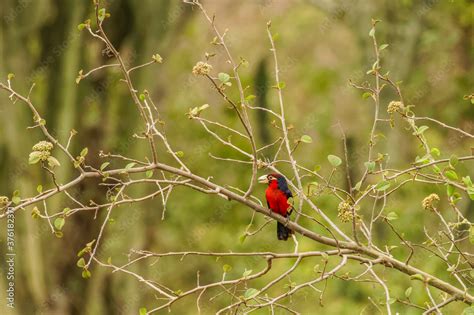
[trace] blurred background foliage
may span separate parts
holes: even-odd
[[[285,88],[284,93],[292,140],[308,133],[313,139],[313,144],[301,144],[296,153],[298,160],[310,169],[321,164],[322,174],[328,175],[331,169],[326,159],[327,154],[343,155],[339,123],[347,134],[352,175],[357,179],[364,169],[368,136],[373,115],[373,104],[348,85],[349,78],[358,83],[369,79],[365,74],[375,59],[369,33],[371,17],[383,20],[377,29],[378,42],[391,44],[382,54],[382,67],[402,83],[406,104],[414,104],[417,115],[434,117],[473,133],[473,106],[462,97],[473,92],[473,3],[468,0],[438,1],[326,1],[320,0],[203,1],[209,13],[216,13],[216,21],[221,30],[229,28],[226,39],[235,57],[241,56],[249,62],[240,72],[248,93],[257,95],[256,104],[276,109],[276,94],[272,88],[274,72],[266,32],[266,22],[272,19]],[[14,87],[25,95],[34,81],[32,99],[46,120],[49,130],[65,143],[72,129],[79,131],[72,144],[76,156],[85,147],[89,148],[88,162],[96,167],[104,161],[97,156],[100,150],[142,159],[149,152],[144,142],[132,137],[143,130],[135,107],[117,69],[105,69],[76,84],[77,74],[111,61],[102,44],[77,29],[77,25],[93,15],[91,1],[59,0],[1,0],[0,77],[5,79],[8,73],[15,73]],[[191,67],[207,53],[218,53],[210,60],[215,72],[231,72],[220,49],[210,43],[214,36],[202,14],[179,1],[153,0],[109,0],[107,6],[112,16],[106,22],[105,30],[130,66],[148,62],[158,52],[165,62],[133,73],[136,89],[149,91],[161,111],[167,133],[175,151],[182,151],[190,168],[202,176],[213,176],[216,182],[245,189],[250,173],[248,166],[212,160],[208,155],[241,158],[208,136],[196,122],[188,120],[185,115],[190,107],[211,104],[205,116],[239,128],[235,114],[210,87],[207,81],[191,74]],[[139,307],[157,305],[154,294],[132,278],[93,267],[91,280],[83,280],[76,265],[76,253],[97,235],[104,214],[81,212],[67,219],[62,240],[52,235],[46,222],[33,219],[27,209],[16,215],[16,309],[4,310],[6,280],[3,274],[0,281],[1,314],[137,314]],[[100,258],[112,257],[113,263],[125,263],[130,247],[158,252],[185,250],[218,251],[292,251],[293,243],[277,242],[272,224],[256,235],[240,241],[253,213],[239,205],[177,187],[171,196],[163,221],[163,208],[159,200],[122,207],[115,209],[100,250]],[[10,102],[3,91],[0,96],[0,193],[10,196],[17,188],[23,197],[35,194],[36,185],[51,186],[48,176],[37,167],[28,165],[28,155],[33,144],[43,139],[39,131],[25,129],[33,124],[31,114],[24,104]],[[169,258],[139,264],[134,268],[146,277],[173,284],[175,291],[194,286],[198,269],[203,282],[220,279],[224,263],[233,266],[229,277],[241,275],[245,269],[259,270],[264,267],[264,259],[214,259],[189,257],[181,261]],[[384,299],[382,290],[375,283],[350,283],[335,278],[328,282],[321,307],[316,291],[304,290],[287,302],[304,314],[319,312],[330,314],[374,314],[378,312],[367,297],[379,302]],[[421,208],[420,201],[432,191],[445,196],[445,188],[414,184],[393,195],[387,209],[398,213],[397,228],[414,242],[423,242],[423,225],[431,232],[439,228],[439,221]],[[391,167],[408,166],[421,151],[411,134],[398,119],[395,129],[381,128],[376,150],[389,156]],[[470,143],[456,134],[432,126],[428,132],[429,142],[441,150],[443,156],[470,154]],[[406,289],[413,285],[412,302],[421,303],[427,298],[421,283],[411,284],[408,278],[390,270],[383,274],[394,297],[403,297]],[[279,136],[269,117],[252,111],[252,119],[261,145],[275,140]],[[104,192],[93,179],[75,188],[71,193],[85,202],[89,200],[104,201]],[[271,291],[284,290],[284,285],[308,279],[319,259],[307,259],[297,271]],[[315,197],[316,202],[333,219],[337,214],[337,200],[329,195]],[[379,244],[399,245],[398,238],[385,226],[377,226],[376,237]],[[415,255],[412,262],[436,274],[443,265],[425,255]],[[171,314],[196,314],[195,299],[189,297],[172,307]],[[277,261],[270,275],[254,283],[255,288],[291,265],[294,261]],[[212,313],[229,301],[223,298],[209,302],[210,293],[203,307],[204,314]],[[56,197],[49,201],[50,212],[58,212],[70,204],[65,198]],[[62,183],[76,175],[70,167],[59,167],[59,178]],[[467,217],[473,218],[473,204],[463,200],[461,207]],[[304,240],[300,245],[302,250],[318,250],[324,247]],[[399,302],[392,307],[403,314],[417,314]],[[457,303],[446,307],[446,313],[457,314],[464,306]],[[383,107],[396,96],[387,91],[382,98]],[[137,196],[149,191],[150,187],[140,187],[129,193]],[[340,171],[334,179],[343,187],[345,175]],[[363,267],[345,268],[352,276]],[[168,161],[164,148],[160,147],[159,158]],[[66,158],[57,153],[62,165],[67,165]],[[263,187],[258,187],[256,195],[263,198]],[[461,173],[474,175],[466,165]],[[265,220],[259,215],[254,222],[260,225]],[[122,162],[114,161],[112,166],[123,167]],[[442,199],[441,206],[447,209],[446,198]],[[340,223],[349,232],[350,223]],[[371,209],[362,207],[362,216]],[[396,255],[407,256],[402,249]],[[5,232],[0,237],[4,245]]]

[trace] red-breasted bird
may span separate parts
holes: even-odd
[[[268,185],[265,193],[268,207],[274,212],[288,218],[292,211],[292,206],[288,202],[289,198],[293,197],[291,192],[288,187],[286,180],[281,174],[272,174],[264,175],[258,178],[259,183],[267,183]],[[293,231],[280,222],[277,222],[277,236],[279,240],[287,240],[289,236]]]

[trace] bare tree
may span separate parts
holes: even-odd
[[[311,137],[304,135],[296,141],[292,141],[285,113],[284,91],[285,85],[281,80],[276,47],[270,21],[267,25],[268,40],[274,67],[274,88],[278,97],[278,110],[254,106],[239,75],[239,69],[246,61],[234,57],[226,42],[227,31],[222,31],[198,0],[184,1],[200,11],[215,35],[214,41],[232,68],[231,74],[214,70],[211,54],[194,66],[191,73],[209,82],[212,93],[217,93],[230,105],[241,125],[239,129],[204,117],[208,104],[191,108],[187,115],[222,145],[236,152],[241,158],[209,156],[217,162],[247,165],[252,174],[244,188],[231,187],[191,171],[179,151],[175,151],[167,136],[158,108],[148,93],[136,90],[130,73],[163,61],[158,53],[147,63],[128,68],[102,26],[110,14],[95,0],[95,22],[87,21],[77,26],[99,41],[115,59],[114,63],[105,64],[86,72],[81,71],[76,80],[78,84],[93,73],[111,67],[119,69],[143,123],[143,132],[135,136],[149,143],[149,157],[142,161],[118,154],[100,152],[104,163],[99,166],[90,165],[87,160],[88,150],[84,149],[77,157],[69,148],[76,134],[73,130],[66,144],[61,142],[48,131],[48,125],[30,97],[34,84],[27,95],[19,94],[13,84],[13,74],[0,87],[8,93],[13,103],[20,102],[26,104],[32,112],[34,125],[29,129],[41,131],[46,139],[34,146],[29,158],[30,164],[39,165],[51,178],[52,188],[44,190],[39,186],[37,195],[25,197],[16,192],[11,198],[0,197],[1,219],[21,209],[29,209],[34,216],[47,221],[53,234],[61,237],[63,227],[68,218],[81,211],[106,212],[98,236],[86,244],[77,263],[84,278],[90,278],[92,264],[125,274],[147,285],[157,296],[156,304],[140,310],[145,315],[170,307],[189,296],[194,296],[199,314],[207,295],[229,297],[231,302],[216,313],[249,313],[261,309],[282,309],[295,315],[300,311],[287,304],[288,298],[306,287],[319,293],[322,302],[326,281],[337,278],[347,281],[371,281],[377,283],[384,292],[383,306],[387,314],[392,314],[391,305],[396,302],[422,310],[425,314],[441,313],[444,306],[454,302],[472,305],[474,296],[467,291],[472,285],[472,244],[474,240],[473,224],[456,205],[463,198],[474,198],[474,186],[469,176],[459,176],[456,169],[459,162],[472,162],[474,155],[441,159],[439,149],[431,145],[425,132],[429,127],[418,123],[428,122],[468,138],[474,138],[472,134],[429,117],[417,117],[411,105],[405,104],[399,84],[382,71],[380,54],[388,45],[378,43],[375,35],[377,20],[373,21],[369,35],[372,39],[375,57],[372,67],[367,73],[371,81],[349,83],[363,92],[363,97],[373,101],[374,115],[361,179],[351,178],[347,149],[342,159],[334,155],[327,156],[331,167],[328,177],[299,163],[295,157],[299,145],[312,142]],[[141,249],[131,249],[128,263],[118,266],[98,255],[112,211],[123,205],[159,198],[165,210],[169,196],[177,186],[183,186],[201,193],[234,201],[241,205],[242,210],[268,218],[263,225],[252,230],[249,225],[245,236],[256,235],[272,220],[285,224],[298,234],[293,236],[294,251],[286,253],[266,252],[201,252],[193,251],[155,253]],[[179,260],[189,256],[220,257],[253,257],[266,262],[265,267],[258,271],[245,271],[241,277],[229,279],[225,267],[222,278],[209,283],[203,283],[196,269],[196,286],[182,291],[174,291],[171,284],[147,278],[132,270],[136,263],[158,258]],[[437,234],[430,234],[425,228],[426,242],[418,243],[406,238],[396,225],[397,213],[386,211],[387,199],[396,197],[400,188],[417,182],[446,186],[449,203],[454,216],[448,216],[438,207],[439,195],[430,193],[419,205],[438,218],[442,228]],[[403,169],[390,168],[386,156],[376,153],[377,132],[382,124],[394,125],[401,121],[419,142],[424,153]],[[267,209],[253,192],[259,170],[282,173],[282,167],[290,165],[291,173],[285,175],[295,196],[295,220],[289,220]],[[385,270],[393,270],[414,281],[423,282],[426,292],[426,304],[419,305],[409,301],[410,289],[404,300],[391,295],[389,282],[385,277]],[[279,133],[275,142],[258,148],[249,115],[250,111],[264,111],[273,118]],[[321,262],[314,276],[271,295],[268,291],[298,268],[303,259],[317,258]],[[107,201],[101,204],[77,199],[68,191],[90,178],[102,179],[99,185],[107,187]],[[379,225],[388,227],[398,239],[405,255],[402,260],[391,252],[395,249],[374,239],[374,229]],[[414,252],[422,252],[443,263],[447,270],[442,274],[432,274],[412,263]],[[292,267],[256,289],[252,281],[268,274],[274,260],[294,260]],[[339,199],[338,222],[333,220],[315,203],[314,198],[324,194],[333,196]],[[57,213],[48,213],[48,199],[63,193],[76,206]],[[299,251],[298,240],[304,238],[326,246],[327,250]],[[70,167],[77,176],[65,184],[58,180],[55,171],[56,167]],[[132,198],[126,191],[138,185],[153,187],[153,193]],[[381,103],[380,95],[384,89],[393,89],[398,97],[387,105]],[[334,175],[346,169],[348,189],[334,183]],[[245,149],[220,133],[229,133],[246,141],[250,150]],[[363,271],[356,275],[345,274],[345,268],[351,264],[363,266]],[[58,150],[69,159],[68,165],[60,165],[54,155]],[[125,167],[109,169],[111,161],[123,163]],[[227,93],[231,89],[237,89],[238,98],[234,99]],[[341,225],[346,222],[351,222],[350,234]],[[172,159],[165,163],[158,157],[166,154]],[[422,222],[414,222],[414,228],[423,229]],[[269,155],[269,149],[275,150],[276,154]],[[345,148],[345,135],[342,139]]]

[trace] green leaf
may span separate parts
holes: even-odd
[[[396,212],[391,212],[387,214],[386,218],[388,221],[392,221],[398,219],[398,216]]]
[[[428,164],[430,161],[430,156],[428,155],[426,155],[422,157],[416,157],[415,162],[417,164]]]
[[[84,258],[80,258],[77,262],[77,264],[76,262],[77,267],[82,268],[84,268],[86,263],[85,264],[85,260]]]
[[[48,161],[48,165],[52,168],[57,167],[55,166],[60,166],[60,162],[54,157],[53,156],[49,156],[47,160]]]
[[[80,152],[80,156],[83,157],[85,157],[88,153],[88,148],[87,147],[85,148]]]
[[[243,273],[243,277],[247,277],[251,274],[253,270],[249,270],[245,269],[245,271]]]
[[[198,108],[199,113],[200,112],[205,110],[210,107],[209,104],[204,104]]]
[[[259,292],[257,289],[253,288],[249,288],[249,290],[248,288],[244,294],[244,298],[247,299],[251,298],[256,296]]]
[[[81,31],[86,27],[86,24],[82,23],[78,25],[77,28],[80,32]]]
[[[33,219],[36,219],[40,217],[40,212],[36,206],[32,209],[32,211],[31,215]]]
[[[29,164],[36,164],[40,161],[42,153],[38,151],[34,151],[30,153],[29,158]]]
[[[90,252],[91,249],[88,247],[86,247],[82,249],[77,253],[77,257],[80,257],[84,255],[85,253]]]
[[[425,126],[421,126],[418,128],[416,130],[413,134],[414,135],[420,135],[424,133],[428,128],[429,130],[429,127],[424,125]]]
[[[395,298],[390,298],[388,302],[389,305],[393,304],[398,300]]]
[[[10,82],[15,76],[13,73],[8,73],[7,78]]]
[[[286,86],[285,82],[282,81],[280,82],[276,85],[272,86],[275,88],[281,90],[285,88]]]
[[[104,171],[105,168],[109,165],[110,165],[110,162],[105,162],[103,163],[102,163],[100,167],[100,171]]]
[[[132,162],[130,163],[125,166],[125,170],[127,171],[133,168],[136,164],[135,162]]]
[[[463,311],[462,315],[474,315],[474,306],[470,306],[466,308]]]
[[[38,185],[37,188],[37,192],[41,194],[43,190],[43,186],[42,185]]]
[[[412,287],[410,287],[406,289],[405,292],[405,297],[409,298],[411,296],[412,292]]]
[[[452,168],[456,168],[454,167],[458,164],[459,160],[458,157],[454,154],[452,155],[451,156],[449,162],[449,163]]]
[[[104,22],[103,21],[105,18],[106,12],[105,8],[103,8],[99,10],[98,13],[98,18],[100,22]]]
[[[387,190],[390,186],[391,185],[390,182],[386,181],[382,181],[378,183],[374,188],[378,191],[383,191]]]
[[[385,49],[390,45],[388,44],[383,44],[379,47],[379,51],[381,51]]]
[[[256,96],[254,95],[249,95],[244,99],[247,101],[249,101],[256,98]]]
[[[410,278],[410,279],[415,280],[425,281],[424,280],[424,279],[422,275],[420,274],[413,274],[415,275],[411,275]]]
[[[89,270],[85,269],[82,271],[82,277],[85,279],[89,279],[91,276],[91,272]]]
[[[373,172],[375,169],[376,164],[375,161],[371,161],[369,162],[365,162],[364,164],[369,172]]]
[[[184,157],[184,152],[182,151],[179,151],[175,152],[175,153],[178,158],[180,158]]]
[[[148,310],[144,307],[143,307],[139,309],[139,315],[146,315],[147,311]]]
[[[232,266],[228,264],[224,264],[226,265],[223,265],[223,269],[224,273],[227,273],[231,271],[232,270]]]
[[[473,184],[471,179],[470,176],[466,176],[462,178],[463,183],[467,186],[465,187],[473,187]]]
[[[342,161],[338,156],[334,155],[328,155],[327,160],[328,158],[329,163],[334,167],[339,167],[337,166],[341,165]]]
[[[142,101],[145,101],[146,98],[145,93],[144,95],[143,93],[139,95],[139,99]]]
[[[458,175],[452,170],[449,170],[445,171],[445,176],[451,180],[456,181],[458,180]]]
[[[57,238],[62,238],[63,236],[63,232],[61,231],[55,231],[54,233]]]
[[[230,77],[230,75],[226,73],[221,72],[221,73],[218,74],[218,76],[219,80],[223,83],[227,83],[225,82],[229,81]]]
[[[359,181],[354,187],[354,188],[356,191],[360,191],[361,185],[362,185],[362,181]]]
[[[474,200],[474,187],[468,187],[467,192],[471,200]]]
[[[371,37],[374,37],[375,33],[375,29],[373,26],[369,32],[369,36]]]
[[[308,143],[312,143],[312,138],[308,135],[302,135],[300,139],[301,142]]]
[[[146,177],[149,178],[151,178],[152,177],[154,172],[152,171],[154,170],[148,170],[146,173]]]
[[[448,184],[447,187],[447,194],[449,197],[453,196],[455,191],[455,187],[452,185]]]
[[[11,199],[14,204],[17,205],[21,202],[20,192],[19,190],[15,190],[13,193],[12,197]]]
[[[55,219],[54,224],[54,226],[57,230],[61,231],[65,223],[65,219],[63,217],[59,217]]]
[[[243,244],[245,241],[247,237],[247,234],[244,234],[240,236],[239,239],[240,244]]]
[[[437,148],[433,148],[431,149],[431,153],[434,157],[435,156],[439,157],[440,155],[441,154],[439,149]]]
[[[362,98],[365,99],[367,99],[372,96],[372,93],[370,92],[366,92],[362,94]]]

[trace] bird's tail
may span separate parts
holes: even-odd
[[[278,240],[282,240],[286,241],[288,238],[293,232],[290,228],[287,227],[283,224],[279,222],[277,222],[277,234]]]

